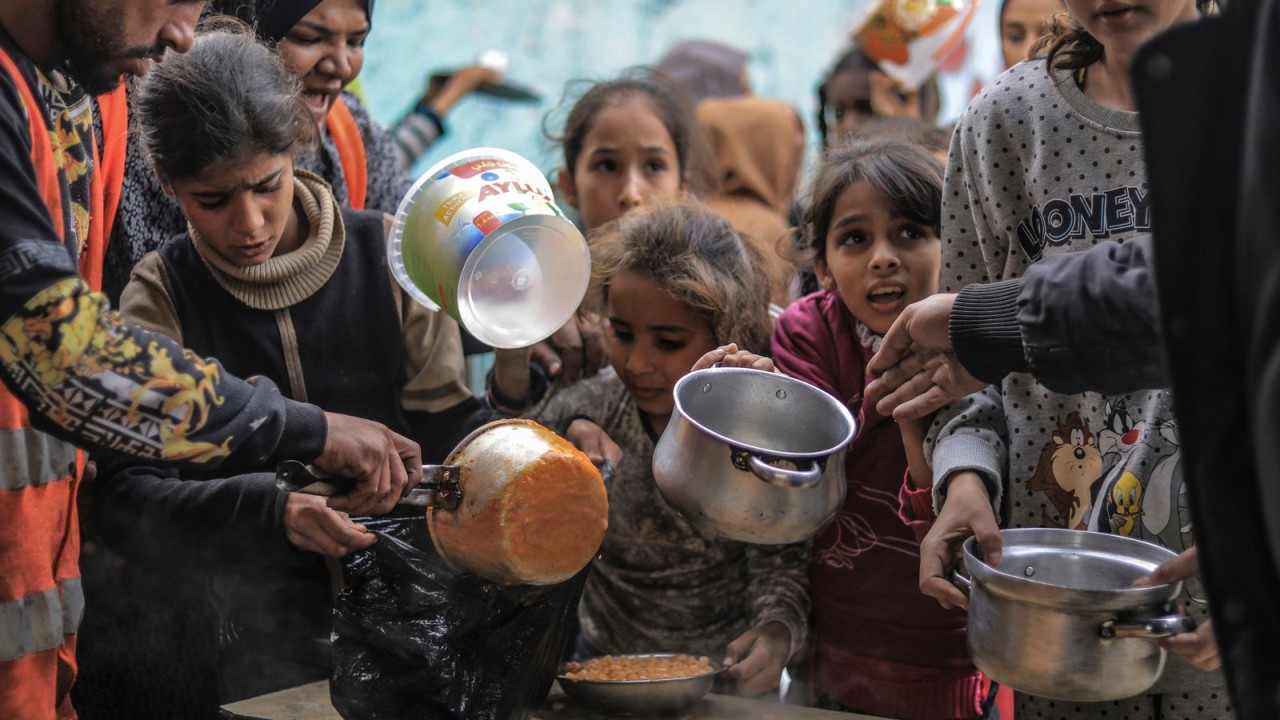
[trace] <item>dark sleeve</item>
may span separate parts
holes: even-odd
[[[248,468],[289,456],[313,461],[323,449],[328,427],[320,409],[286,400],[266,379],[252,384],[225,374],[216,362],[203,360],[169,339],[127,325],[98,292],[94,292],[81,280],[38,192],[30,155],[27,123],[11,80],[0,80],[0,196],[0,379],[26,406],[35,427],[82,447],[201,467]]]
[[[467,434],[488,422],[504,417],[486,406],[473,396],[441,412],[405,411],[412,438],[422,447],[424,462],[439,465]]]
[[[166,466],[147,466],[109,461],[101,464],[98,478],[85,485],[85,496],[93,526],[112,548],[127,557],[149,561],[186,563],[208,572],[232,571],[270,563],[272,559],[287,556],[291,547],[284,535],[283,520],[286,493],[276,488],[272,474],[255,473],[216,479],[180,478],[176,470]]]
[[[1124,244],[1106,242],[1082,252],[1053,256],[1034,264],[1020,279],[967,286],[957,296],[950,322],[951,341],[961,362],[979,379],[994,383],[1010,372],[1028,372],[1053,391],[1067,393],[1094,391],[1114,394],[1168,386],[1168,379],[1153,272],[1150,237],[1143,237]]]

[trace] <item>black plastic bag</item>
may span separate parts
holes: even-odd
[[[340,714],[349,720],[433,719],[504,720],[525,717],[545,699],[572,638],[573,620],[587,570],[558,586],[503,588],[476,576],[454,572],[435,551],[421,510],[411,516],[361,520],[380,540],[372,547],[348,557],[344,565],[346,587],[340,592],[335,611],[333,637],[335,664],[330,697]]]

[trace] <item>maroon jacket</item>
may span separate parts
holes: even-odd
[[[811,573],[814,620],[812,674],[816,692],[862,712],[897,718],[970,718],[979,715],[984,680],[970,662],[965,645],[966,614],[957,610],[945,610],[918,590],[919,546],[916,534],[900,516],[900,493],[907,464],[897,424],[862,405],[867,363],[874,352],[860,337],[856,322],[836,293],[822,291],[797,300],[779,318],[772,337],[773,359],[779,371],[815,385],[843,401],[858,420],[858,432],[846,455],[847,498],[839,516],[814,539]],[[863,330],[868,343],[876,337]]]

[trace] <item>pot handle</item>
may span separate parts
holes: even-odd
[[[456,510],[461,494],[460,482],[461,468],[455,465],[423,465],[424,479],[417,485],[409,488],[396,504],[426,507],[435,507],[445,510]],[[286,460],[277,464],[276,485],[280,490],[328,497],[346,494],[356,487],[356,481],[349,478],[323,473],[313,466],[294,460]]]
[[[776,486],[790,489],[811,488],[818,484],[822,476],[822,469],[817,461],[809,460],[809,468],[802,470],[793,470],[777,467],[769,464],[756,455],[748,453],[747,460],[751,470],[758,478]]]
[[[1127,621],[1108,620],[1102,623],[1098,634],[1105,639],[1114,639],[1134,637],[1145,638],[1162,638],[1196,631],[1196,624],[1191,618],[1183,615],[1169,615],[1157,617]]]
[[[972,587],[972,579],[961,571],[958,566],[950,571],[948,579],[959,589],[963,592],[966,597],[970,596]]]

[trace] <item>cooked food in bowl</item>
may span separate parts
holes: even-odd
[[[716,666],[705,656],[696,658],[690,655],[676,654],[675,655],[603,656],[580,662],[567,662],[563,678],[570,680],[624,681],[631,680],[661,680],[690,677],[715,672]]]
[[[597,657],[583,662],[568,663],[559,678],[559,684],[567,696],[600,712],[618,715],[647,715],[674,712],[696,704],[710,689],[716,677],[724,668],[705,657],[697,658],[687,655],[664,654]]]

